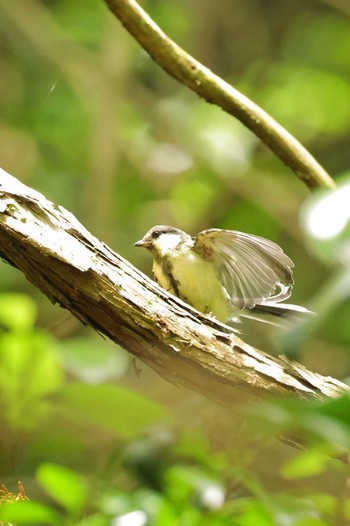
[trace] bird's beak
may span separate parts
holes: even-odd
[[[134,244],[135,247],[145,247],[147,246],[143,239],[140,240],[135,243]]]

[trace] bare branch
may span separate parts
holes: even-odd
[[[27,187],[5,172],[0,170],[0,256],[19,270],[52,301],[67,309],[80,320],[119,344],[170,381],[193,389],[225,405],[231,405],[237,397],[237,388],[254,397],[266,394],[293,394],[303,398],[319,398],[323,396],[336,396],[348,390],[347,386],[336,380],[309,371],[297,363],[273,358],[245,343],[234,334],[228,334],[220,323],[200,313],[162,289],[104,244],[91,235],[68,211],[52,203],[39,193]]]
[[[294,171],[307,186],[311,188],[320,186],[332,188],[336,185],[333,180],[306,149],[286,130],[261,108],[237,90],[217,76],[187,53],[168,37],[139,5],[133,0],[105,0],[110,9],[153,59],[168,73],[207,101],[218,106],[238,119],[258,137],[289,167]]]

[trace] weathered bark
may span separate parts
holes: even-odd
[[[0,170],[0,256],[19,270],[54,303],[58,303],[83,322],[121,345],[164,377],[177,384],[191,388],[225,405],[230,405],[237,396],[237,387],[254,396],[265,394],[293,394],[305,398],[309,397],[336,396],[347,390],[347,386],[334,379],[310,372],[297,363],[276,359],[246,344],[233,333],[228,334],[220,323],[198,312],[165,291],[88,232],[71,213],[47,200],[43,195],[27,187],[5,172]]]

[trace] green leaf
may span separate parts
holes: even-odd
[[[124,350],[109,342],[105,342],[98,338],[76,338],[68,340],[62,346],[62,353],[66,369],[80,380],[88,383],[95,384],[112,379],[118,378],[125,373],[129,363],[128,355]]]
[[[325,469],[328,463],[329,459],[324,453],[314,448],[303,452],[295,457],[284,465],[281,471],[283,476],[287,479],[291,480],[309,477],[322,473]]]
[[[329,516],[336,515],[339,503],[337,496],[323,492],[321,493],[310,494],[307,498],[313,503],[314,507],[322,513],[322,516],[326,515]]]
[[[124,388],[110,385],[89,385],[76,383],[68,386],[64,389],[62,399],[64,403],[63,409],[69,418],[71,418],[75,421],[87,422],[91,425],[94,424],[111,431],[119,436],[128,437],[133,436],[141,431],[146,427],[160,420],[164,421],[166,415],[162,406]]]
[[[62,383],[63,376],[59,361],[56,345],[53,339],[44,333],[36,331],[26,332],[7,332],[0,335],[0,410],[12,428],[21,429],[27,429],[33,426],[46,411],[48,404],[46,397],[59,389]]]
[[[31,329],[34,325],[37,314],[36,306],[29,296],[23,294],[13,293],[5,293],[0,295],[0,323],[11,330],[20,331]]]
[[[243,514],[239,518],[237,523],[241,526],[276,526],[276,523],[273,517],[271,512],[266,507],[263,503],[252,499],[248,501],[247,500]]]
[[[65,467],[55,464],[47,463],[41,465],[37,471],[37,478],[42,486],[53,499],[64,507],[68,511],[72,514],[76,515],[82,511],[86,503],[88,495],[88,489],[85,479],[77,473]]]
[[[94,514],[79,522],[76,526],[110,526],[111,522],[110,523],[110,519],[105,518],[100,514]]]
[[[350,426],[349,422],[350,400],[350,395],[347,393],[334,399],[330,398],[324,401],[288,399],[275,400],[272,402],[267,402],[259,403],[252,411],[262,430],[268,433],[288,433],[292,429],[302,432],[314,440],[321,441],[327,452],[331,450],[334,455],[339,452],[339,448],[350,448]]]
[[[45,524],[45,526],[60,526],[63,522],[62,517],[55,510],[44,504],[33,501],[20,501],[16,502],[2,504],[0,508],[0,517],[1,521],[11,522],[17,525],[28,525],[37,526],[41,524]]]
[[[218,503],[218,508],[221,507],[224,497],[224,489],[221,484],[206,472],[197,467],[178,464],[168,469],[165,476],[167,489],[167,493],[174,502],[178,502],[185,501],[195,495],[198,501],[198,506],[211,508],[211,505],[215,510],[215,503]],[[213,495],[213,501],[209,496]]]

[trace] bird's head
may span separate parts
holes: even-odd
[[[179,248],[184,243],[191,241],[191,237],[186,233],[176,228],[169,226],[159,225],[150,229],[141,240],[137,241],[133,246],[139,247],[143,247],[160,256],[164,256]]]

